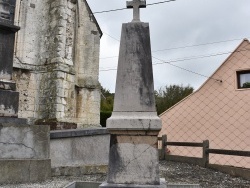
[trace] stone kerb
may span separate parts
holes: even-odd
[[[100,187],[103,188],[166,188],[167,184],[166,186],[166,182],[165,179],[161,179],[160,183],[161,181],[160,185],[153,185],[155,186],[149,185],[139,185],[135,184],[127,185],[129,184],[125,185],[122,185],[112,184],[105,182],[103,184],[102,183]],[[178,188],[178,186],[176,187]]]

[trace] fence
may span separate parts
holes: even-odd
[[[158,141],[162,142],[161,143],[161,148],[159,151],[160,155],[159,155],[161,160],[165,160],[183,162],[210,168],[216,169],[236,176],[240,176],[246,178],[246,179],[250,179],[250,169],[238,168],[222,165],[209,164],[209,155],[212,154],[226,155],[235,156],[246,157],[250,157],[250,151],[231,150],[219,149],[211,149],[209,146],[209,140],[206,140],[202,142],[169,142],[167,141],[167,137],[166,135],[162,135],[162,137],[158,137]],[[193,157],[185,156],[173,155],[167,154],[167,147],[169,146],[184,147],[197,147],[202,148],[202,157]]]

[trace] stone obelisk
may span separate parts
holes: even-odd
[[[127,2],[127,8],[133,8],[134,12],[134,17],[132,22],[123,24],[121,37],[119,57],[116,86],[113,115],[107,121],[107,128],[111,134],[109,164],[109,169],[107,181],[100,185],[101,188],[122,187],[140,187],[161,188],[166,187],[165,181],[159,178],[159,164],[157,144],[157,136],[162,124],[160,119],[157,115],[155,105],[151,50],[149,28],[149,24],[140,21],[139,8],[146,8],[146,1],[138,0]]]

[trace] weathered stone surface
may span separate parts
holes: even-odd
[[[13,62],[14,44],[15,36],[15,32],[14,32],[7,30],[2,29],[0,25],[0,28],[0,67],[0,79],[4,79],[9,80],[11,79],[12,70]]]
[[[50,130],[60,130],[71,129],[75,129],[77,128],[77,124],[75,123],[67,122],[63,122],[56,119],[45,119],[43,120],[38,120],[34,123],[40,125],[48,125],[50,126]]]
[[[167,188],[200,188],[200,185],[196,184],[167,184]]]
[[[0,81],[0,90],[9,90],[16,91],[16,83],[15,82],[7,81]]]
[[[81,168],[82,167],[86,167],[86,165],[108,165],[109,147],[110,135],[103,129],[96,128],[92,130],[88,129],[84,130],[77,130],[53,131],[51,132],[50,151],[50,156],[52,163],[52,167],[55,168],[62,167],[66,167],[70,170],[70,167],[77,167]]]
[[[14,21],[15,9],[16,0],[0,0],[0,20],[3,22],[8,23],[12,25],[13,25]]]
[[[101,187],[106,188],[141,188],[166,188],[164,187],[171,188],[200,188],[200,186],[199,185],[185,184],[166,184],[165,180],[163,179],[161,179],[161,185],[159,186],[155,186],[147,185],[149,186],[141,185],[129,185],[125,184],[121,185],[121,184],[119,185],[109,184],[105,182],[101,184],[101,183],[93,182],[75,182],[71,183],[63,188],[97,188],[101,185]]]
[[[23,183],[30,182],[43,181],[51,177],[51,161],[49,158],[49,127],[44,125],[31,125],[21,124],[26,121],[24,119],[12,118],[0,118],[0,121],[6,121],[10,123],[0,123],[0,183]]]
[[[123,187],[139,187],[143,188],[147,187],[154,188],[166,187],[165,181],[160,181],[159,174],[159,159],[157,145],[157,135],[161,127],[161,121],[157,115],[155,105],[153,79],[152,62],[150,42],[149,27],[148,23],[137,22],[139,18],[137,13],[137,21],[131,23],[123,24],[122,31],[118,66],[116,88],[116,93],[114,103],[114,110],[111,117],[107,121],[107,127],[111,134],[109,161],[109,168],[107,181],[100,185],[100,188]],[[140,4],[139,0],[132,3]]]
[[[101,183],[95,182],[73,182],[63,188],[98,188]]]
[[[15,34],[20,28],[14,25],[15,1],[16,0],[6,1],[0,0],[0,79],[3,79],[10,80],[11,78],[13,63],[14,44],[15,38]]]
[[[135,0],[131,1],[127,1],[127,8],[133,8],[133,18],[132,22],[140,22],[140,8],[146,8],[146,0]]]
[[[146,130],[144,131],[153,130],[160,130],[162,125],[162,122],[160,118],[158,117],[156,112],[113,112],[111,118],[110,117],[107,121],[107,126],[109,130]]]
[[[80,137],[87,136],[104,135],[109,134],[109,133],[106,128],[101,128],[97,127],[99,128],[84,129],[70,130],[55,131],[51,131],[50,134],[50,139],[56,139],[67,138]]]
[[[102,188],[164,188],[169,187],[166,184],[165,179],[161,179],[160,182],[160,184],[158,185],[148,185],[132,184],[114,184],[105,182],[100,185],[99,187]]]
[[[124,135],[120,136],[115,135],[111,135],[110,158],[108,178],[107,182],[113,184],[128,184],[151,185],[160,185],[159,172],[159,168],[157,144],[157,136],[136,136]]]
[[[1,90],[0,88],[0,116],[3,117],[17,117],[18,115],[18,111],[19,97],[19,93],[14,91],[6,90]]]
[[[4,117],[0,117],[0,124],[4,123],[13,124],[17,124],[22,125],[27,124],[27,119],[22,118],[18,118]]]
[[[15,0],[10,1],[6,1],[0,0],[0,117],[17,117],[19,100],[19,96],[18,92],[15,92],[16,87],[14,83],[10,81],[12,77],[13,63],[14,44],[15,38],[15,34],[20,28],[14,25]]]
[[[52,174],[50,175],[55,176],[68,176],[81,177],[84,175],[104,174],[106,174],[108,170],[108,166],[107,164],[105,165],[90,165],[72,166],[54,167],[52,167],[51,172]]]
[[[149,28],[149,23],[136,22],[134,23],[127,23],[122,25],[122,31],[119,58],[117,75],[116,88],[116,92],[114,104],[114,112],[155,112],[156,110],[155,106],[154,89],[153,83],[152,62],[150,41]]]
[[[150,40],[149,27],[148,23],[137,22],[135,23],[129,23],[123,24],[119,57],[117,77],[116,88],[116,92],[114,104],[114,110],[111,117],[107,121],[107,128],[111,130],[119,129],[122,130],[160,130],[162,125],[160,120],[156,113],[153,81],[152,62]]]
[[[14,159],[49,159],[49,127],[44,125],[31,125],[33,126],[25,125],[18,125],[7,123],[0,123],[0,159],[7,159],[5,160]]]
[[[12,160],[8,159],[4,160],[0,159],[0,167],[1,165],[0,172],[0,184],[5,183],[3,184],[10,183],[22,183],[31,182],[44,181],[50,178],[51,176],[51,167],[50,160],[48,159],[32,160],[34,159],[14,159]]]
[[[77,128],[99,126],[100,91],[98,79],[99,69],[99,52],[101,31],[86,1],[78,1],[78,3],[74,0],[69,1],[63,0],[44,0],[30,3],[29,1],[18,1],[17,6],[17,11],[21,13],[16,16],[15,20],[22,28],[19,33],[16,40],[16,53],[15,53],[13,78],[17,83],[17,89],[20,93],[19,113],[19,117],[26,118],[32,123],[37,121],[38,125],[42,122],[46,124],[50,124],[53,129]]]

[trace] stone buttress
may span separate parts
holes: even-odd
[[[99,56],[100,38],[102,33],[86,1],[84,0],[63,0],[23,1],[17,0],[17,10],[19,13],[15,19],[16,23],[23,29],[17,34],[14,63],[14,71],[13,78],[17,83],[17,89],[20,93],[19,108],[19,116],[28,119],[30,123],[43,124],[49,124],[52,129],[63,129],[99,126],[99,116],[100,94],[98,78],[99,72]]]

